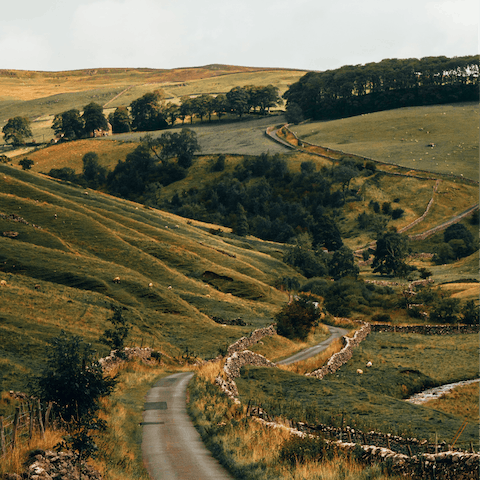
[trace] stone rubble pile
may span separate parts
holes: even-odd
[[[49,450],[34,450],[30,455],[26,463],[26,470],[22,475],[12,474],[5,474],[2,480],[78,480],[78,465],[74,454],[70,452],[57,452]],[[86,463],[83,462],[81,480],[102,480],[101,474]]]
[[[126,347],[120,352],[114,350],[106,357],[100,359],[99,362],[105,372],[112,369],[126,360],[137,358],[141,359],[145,363],[151,363],[154,361],[152,357],[153,349],[149,347],[142,348],[140,347]]]

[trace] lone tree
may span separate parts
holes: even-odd
[[[42,372],[36,380],[36,393],[41,400],[47,402],[54,402],[54,407],[65,421],[79,421],[83,418],[96,413],[100,407],[99,402],[101,398],[110,395],[116,383],[116,379],[104,377],[101,365],[94,358],[94,351],[90,344],[86,344],[79,336],[68,336],[63,330],[58,338],[54,338],[49,349],[47,362]]]
[[[103,334],[100,338],[100,342],[104,343],[112,349],[118,352],[124,348],[124,344],[127,337],[130,331],[131,327],[123,316],[122,313],[122,307],[112,307],[114,313],[112,317],[108,320],[112,324],[112,328],[107,328]]]
[[[100,406],[100,398],[110,395],[116,383],[116,378],[104,377],[101,365],[93,359],[94,352],[90,344],[85,344],[80,337],[75,336],[69,337],[62,331],[61,335],[54,339],[48,353],[48,359],[44,369],[36,380],[36,394],[42,401],[53,402],[53,407],[64,421],[67,434],[63,438],[63,442],[57,444],[56,449],[66,448],[75,452],[80,473],[82,461],[95,454],[98,449],[94,440],[94,432],[105,428],[106,423],[97,417]]]
[[[276,315],[275,319],[277,323],[277,333],[282,336],[292,339],[305,339],[318,323],[323,312],[322,302],[321,298],[305,294],[300,294],[294,298],[292,302],[288,304]]]
[[[23,170],[29,170],[34,165],[34,161],[26,157],[19,161],[19,165],[21,165]]]
[[[87,135],[93,136],[95,130],[108,130],[108,123],[106,118],[103,113],[103,107],[95,102],[91,102],[91,103],[85,106],[83,113],[82,118],[84,122],[84,128]]]
[[[404,278],[411,269],[404,261],[408,252],[408,246],[406,237],[394,232],[386,232],[377,239],[376,248],[372,265],[372,268],[375,273],[378,272],[383,275],[387,275],[391,274]]]
[[[7,123],[3,128],[2,131],[4,135],[4,139],[6,143],[10,143],[14,146],[22,145],[26,143],[26,139],[33,137],[32,132],[30,128],[30,120],[25,117],[18,116],[9,119]]]

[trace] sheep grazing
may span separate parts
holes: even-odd
[[[149,283],[148,287],[149,285],[149,287],[153,287],[153,283]]]
[[[119,284],[120,282],[120,277],[116,276],[118,277],[114,277],[112,281],[114,282],[112,283],[116,283]]]
[[[7,285],[7,282],[4,280],[0,280],[0,286],[2,286],[2,287]]]
[[[372,367],[372,365],[373,365],[371,361],[367,362],[366,366],[368,367]]]
[[[172,286],[168,286],[168,289],[171,290],[172,288]]]
[[[359,369],[357,369],[357,374],[363,374],[364,373],[363,370]]]

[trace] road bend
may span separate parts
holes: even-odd
[[[186,408],[186,393],[188,383],[194,374],[190,372],[182,372],[160,379],[148,393],[144,404],[142,450],[144,462],[151,478],[155,480],[234,480],[232,476],[219,463],[205,446],[189,417]],[[324,350],[333,340],[346,334],[348,331],[337,327],[327,326],[332,334],[328,339],[317,345],[309,348],[277,363],[282,364],[290,364],[313,356]]]

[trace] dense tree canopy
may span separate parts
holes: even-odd
[[[301,117],[317,119],[329,119],[349,116],[401,107],[478,100],[479,56],[470,56],[449,58],[443,57],[427,57],[420,59],[387,59],[377,63],[369,63],[365,65],[345,66],[338,69],[321,72],[309,72],[289,88],[284,97],[287,101],[287,112],[294,121]]]
[[[15,146],[21,145],[25,144],[27,138],[32,138],[32,132],[30,128],[30,120],[25,117],[18,116],[8,119],[7,124],[3,127],[2,131],[4,135],[4,139],[6,143],[10,143]]]

